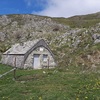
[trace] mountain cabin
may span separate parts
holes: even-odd
[[[47,44],[44,39],[39,40],[29,41],[22,43],[18,43],[14,45],[8,50],[4,53],[3,53],[1,61],[4,64],[6,64],[14,67],[27,69],[28,68],[38,69],[47,68],[51,68],[55,67],[56,64],[54,59],[54,55],[51,50]]]

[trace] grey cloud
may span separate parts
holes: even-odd
[[[43,10],[39,12],[37,12],[37,14],[42,15],[54,17],[69,17],[75,15],[79,15],[91,13],[98,12],[100,11],[100,0],[48,0],[48,6]]]

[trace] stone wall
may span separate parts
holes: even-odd
[[[31,55],[30,53],[26,60],[24,66],[24,68],[34,68],[33,64],[34,60],[33,62],[34,58],[34,54],[39,54],[40,56],[39,55],[40,61],[40,68],[47,67],[48,67],[49,64],[49,67],[54,67],[56,65],[54,61],[54,59],[51,54],[46,48],[42,47],[40,47],[36,48],[32,53],[31,51]],[[44,53],[46,55],[48,55],[48,61],[50,62],[43,62],[43,57]]]
[[[22,68],[23,66],[23,64],[24,56],[20,55],[2,55],[1,63],[9,65],[15,67]]]

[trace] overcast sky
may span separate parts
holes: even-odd
[[[100,11],[100,0],[0,0],[0,13],[1,15],[6,14],[35,14],[47,16],[56,17],[68,17],[77,15],[81,15],[86,14],[95,13]]]

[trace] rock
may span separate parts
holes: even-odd
[[[26,82],[24,81],[19,82],[23,84]]]
[[[100,34],[93,34],[92,37],[93,40],[99,39],[100,41]]]
[[[94,64],[92,64],[91,69],[92,71],[96,71],[97,66]]]
[[[74,47],[75,49],[81,41],[82,40],[77,40],[72,44]]]
[[[0,33],[0,41],[4,41],[6,36],[5,33],[1,32]]]
[[[94,42],[95,44],[100,43],[100,39],[96,39]]]

